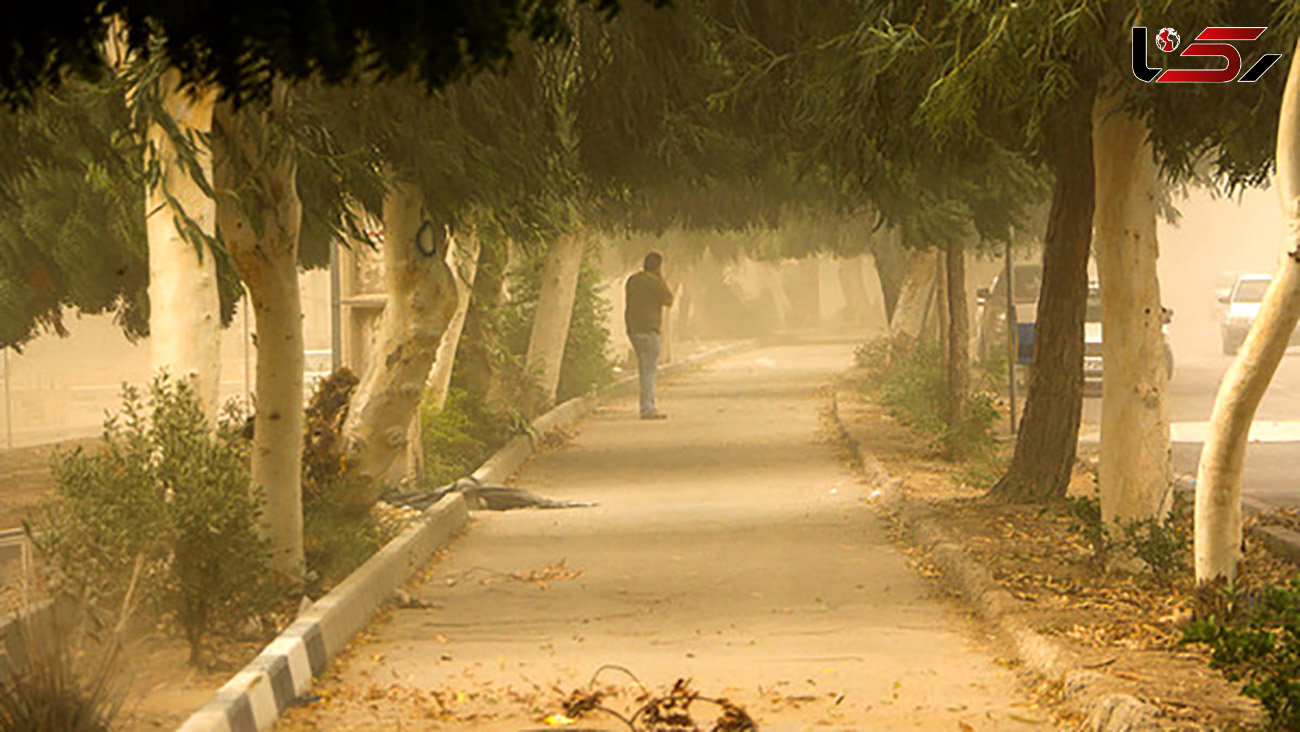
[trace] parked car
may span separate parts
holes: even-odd
[[[999,273],[987,288],[979,288],[976,292],[978,310],[977,321],[977,356],[983,361],[1006,352],[1007,322],[1006,288],[1003,274]],[[1014,265],[1012,298],[1019,345],[1017,363],[1028,364],[1032,356],[1034,325],[1036,321],[1038,297],[1042,278],[1042,266],[1036,263]]]
[[[1085,341],[1084,368],[1085,390],[1091,393],[1099,391],[1102,380],[1104,363],[1103,358],[1102,317],[1100,287],[1098,283],[1092,282],[1089,286],[1087,309],[1085,319]],[[1173,312],[1170,308],[1162,306],[1162,328],[1164,359],[1167,377],[1172,378],[1174,363],[1172,350],[1169,340],[1168,326],[1172,319]]]
[[[1235,355],[1243,342],[1256,317],[1264,295],[1272,278],[1270,274],[1243,274],[1237,278],[1229,295],[1220,297],[1219,301],[1226,306],[1221,323],[1221,334],[1222,348],[1224,355]],[[1289,345],[1298,345],[1297,331],[1292,334]]]

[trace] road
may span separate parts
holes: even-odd
[[[1300,349],[1291,349],[1279,368],[1257,414],[1247,455],[1243,487],[1244,495],[1274,506],[1300,506],[1300,395]],[[1180,353],[1175,349],[1176,364],[1174,376],[1168,389],[1174,464],[1177,471],[1195,475],[1206,425],[1221,377],[1231,362],[1231,357],[1202,350],[1191,354]],[[1081,442],[1095,441],[1101,413],[1099,398],[1086,398]]]

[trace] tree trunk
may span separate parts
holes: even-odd
[[[384,204],[385,243],[383,248],[387,296],[374,351],[354,392],[343,430],[348,471],[365,479],[361,488],[347,501],[354,510],[367,510],[377,498],[384,484],[399,481],[412,419],[444,333],[457,307],[456,282],[445,260],[448,241],[443,225],[423,219],[421,191],[409,182],[396,180]]]
[[[1286,226],[1283,239],[1284,254],[1245,341],[1221,383],[1210,418],[1210,430],[1202,450],[1196,487],[1195,556],[1197,581],[1204,582],[1218,578],[1235,579],[1242,538],[1241,480],[1249,431],[1256,410],[1287,347],[1300,315],[1300,143],[1300,64],[1293,58],[1282,101],[1277,139],[1277,185]]]
[[[471,395],[486,400],[497,371],[493,356],[493,347],[499,340],[498,317],[504,294],[504,282],[506,271],[506,253],[504,244],[499,242],[480,242],[480,251],[476,275],[474,280],[457,360],[452,366],[457,379]]]
[[[863,263],[861,257],[838,259],[837,270],[845,300],[844,310],[846,324],[858,326],[865,324],[869,318],[869,301],[862,269]]]
[[[958,240],[949,244],[945,255],[946,259],[948,332],[948,354],[947,367],[949,407],[947,418],[950,431],[955,432],[965,420],[969,394],[969,318],[966,291],[965,258],[965,246]],[[948,448],[951,459],[961,457],[962,446],[950,438]]]
[[[891,231],[882,233],[873,240],[870,248],[880,285],[887,323],[892,323],[910,267],[908,254],[897,240],[897,234]]]
[[[930,311],[936,287],[936,253],[931,251],[913,253],[908,273],[901,287],[890,323],[891,338],[914,343],[924,338],[927,324],[931,322],[932,315]]]
[[[425,386],[425,400],[440,408],[445,406],[453,369],[458,351],[474,285],[480,253],[480,241],[472,233],[464,238],[463,249],[454,248],[450,263],[455,276],[457,306],[439,345],[436,357]]]
[[[145,205],[149,268],[148,288],[151,368],[155,373],[165,369],[171,376],[189,381],[207,416],[216,414],[220,376],[220,320],[219,289],[214,256],[200,236],[183,231],[191,225],[207,238],[213,235],[217,205],[184,165],[172,138],[160,124],[150,124],[146,138],[159,167],[159,179],[146,188]],[[166,71],[160,83],[163,109],[174,119],[180,134],[199,139],[211,132],[216,91],[210,86],[191,91],[180,88],[178,70]],[[212,178],[211,152],[203,142],[197,142],[194,157],[203,176],[210,182]]]
[[[1113,98],[1098,99],[1093,118],[1094,155],[1096,176],[1095,251],[1101,287],[1104,358],[1099,481],[1102,515],[1107,525],[1120,530],[1131,521],[1165,516],[1171,506],[1173,473],[1170,453],[1166,371],[1163,336],[1163,313],[1157,269],[1157,173],[1145,123],[1117,111]]]
[[[1019,502],[1053,500],[1065,495],[1075,458],[1082,401],[1082,363],[1087,292],[1087,272],[1094,204],[1094,174],[1091,133],[1092,90],[1086,88],[1076,92],[1046,125],[1049,129],[1050,164],[1056,178],[1044,247],[1042,284],[1037,311],[1035,341],[1028,391],[1013,458],[1007,472],[991,491],[1001,499]]]
[[[480,246],[477,237],[471,233],[453,242],[448,254],[448,263],[455,277],[457,304],[455,312],[440,341],[435,359],[425,384],[422,401],[440,410],[445,406],[457,353],[467,313],[476,272]],[[423,447],[421,443],[421,413],[418,408],[412,419],[412,433],[408,436],[407,457],[407,480],[418,483],[423,477]]]
[[[559,384],[560,372],[572,314],[578,277],[584,253],[583,240],[575,235],[567,235],[555,240],[549,248],[542,275],[542,283],[525,361],[527,372],[536,375],[542,392],[543,404],[534,406],[533,413],[539,412],[554,402]]]
[[[264,494],[263,533],[270,543],[272,566],[287,577],[301,580],[304,569],[302,534],[301,480],[303,441],[303,365],[304,351],[297,261],[301,208],[296,187],[296,163],[291,152],[271,148],[264,127],[260,128],[249,117],[257,113],[247,107],[237,111],[227,101],[217,105],[218,132],[215,136],[217,191],[240,191],[246,198],[241,202],[224,198],[217,210],[220,229],[235,268],[248,291],[256,323],[256,374],[252,482]],[[256,226],[244,213],[255,205],[260,214]],[[285,105],[284,90],[277,88],[274,104]]]

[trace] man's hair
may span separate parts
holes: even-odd
[[[661,253],[652,251],[645,255],[643,267],[646,271],[658,271],[662,265],[663,257]]]

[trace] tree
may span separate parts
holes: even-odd
[[[274,83],[319,78],[331,85],[354,80],[369,71],[390,79],[410,72],[431,91],[483,70],[502,70],[510,60],[517,35],[553,42],[564,38],[569,0],[463,0],[420,5],[397,3],[387,6],[359,0],[240,0],[218,4],[160,3],[149,0],[55,0],[35,6],[6,6],[0,16],[0,100],[14,105],[29,102],[37,89],[57,86],[71,76],[98,80],[108,68],[101,50],[112,23],[125,40],[126,55],[147,59],[160,54],[180,72],[183,86],[212,84],[238,103],[254,99],[270,100]],[[610,18],[620,9],[620,0],[575,0]],[[650,0],[659,7],[668,0]]]
[[[116,131],[131,127],[122,84],[68,83],[56,92],[39,93],[27,109],[0,111],[0,202],[0,348],[18,348],[43,331],[65,336],[64,308],[86,313],[111,313],[128,338],[138,338],[148,334],[148,265],[143,216],[143,157],[137,141]]]
[[[303,437],[303,357],[302,313],[298,281],[298,262],[302,207],[297,188],[298,155],[293,143],[269,129],[288,113],[289,89],[280,86],[271,104],[237,108],[229,101],[218,103],[213,139],[218,228],[236,268],[249,293],[257,330],[256,387],[252,465],[252,486],[261,491],[265,501],[262,522],[263,533],[270,545],[272,566],[286,577],[301,581],[304,570],[301,488]]]
[[[348,499],[353,508],[362,512],[373,504],[385,482],[397,482],[401,456],[405,453],[409,428],[444,333],[457,307],[457,288],[453,274],[446,262],[449,239],[447,225],[432,219],[425,208],[423,191],[409,181],[395,178],[384,207],[385,242],[383,246],[387,298],[380,324],[375,357],[370,360],[354,393],[343,430],[349,471],[367,479],[363,490]]]
[[[1094,250],[1102,289],[1102,331],[1104,346],[1100,475],[1102,518],[1109,526],[1121,529],[1130,522],[1166,515],[1172,504],[1173,474],[1169,446],[1169,414],[1165,398],[1167,374],[1164,362],[1163,309],[1156,267],[1158,252],[1156,228],[1160,190],[1155,158],[1147,137],[1147,125],[1121,110],[1112,94],[1098,98],[1093,114],[1096,205]]]
[[[157,79],[143,81],[133,92],[133,105],[146,109],[146,192],[143,209],[146,223],[149,257],[149,298],[151,303],[149,328],[152,372],[164,371],[190,381],[206,415],[216,415],[220,377],[220,301],[216,257],[212,247],[216,214],[211,190],[212,168],[210,149],[201,141],[210,135],[216,94],[210,85],[181,89],[179,71],[167,68]]]
[[[1249,431],[1256,409],[1286,349],[1300,317],[1300,64],[1293,55],[1279,114],[1276,147],[1278,193],[1286,223],[1283,241],[1283,255],[1247,338],[1221,382],[1211,414],[1209,433],[1202,449],[1197,478],[1195,556],[1196,578],[1202,582],[1219,578],[1234,581],[1242,542],[1241,482]],[[1300,54],[1300,42],[1295,53]]]

